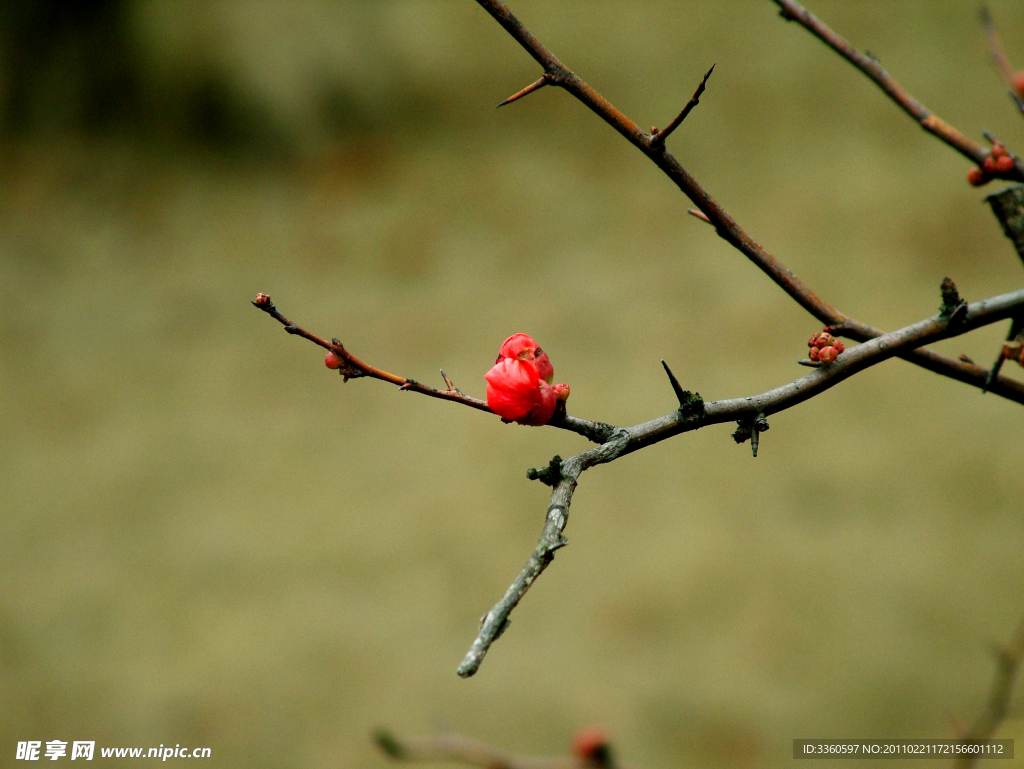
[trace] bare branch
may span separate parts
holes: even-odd
[[[517,756],[479,741],[457,734],[444,734],[433,737],[399,738],[384,730],[379,730],[374,735],[375,742],[390,758],[413,762],[453,762],[490,769],[598,769],[609,766],[575,757],[553,757],[549,758]],[[629,769],[616,762],[614,767],[621,769]]]
[[[1004,53],[996,26],[987,6],[984,2],[979,9],[979,16],[984,29],[991,54],[998,70],[1008,86],[1012,86],[1014,77],[1013,69]]]
[[[717,233],[749,259],[802,307],[820,321],[836,329],[849,338],[861,341],[881,336],[884,332],[851,318],[820,298],[740,226],[680,164],[660,142],[652,145],[650,136],[558,60],[509,10],[500,0],[476,0],[543,67],[550,83],[566,90],[627,139],[657,165],[697,207],[703,218],[715,227]],[[984,387],[988,374],[985,369],[929,350],[904,350],[900,357],[934,372],[980,388]],[[1000,376],[988,391],[1024,404],[1024,384]],[[980,146],[963,137],[969,146],[977,148],[978,163],[988,154]]]
[[[989,153],[982,145],[970,139],[927,109],[911,95],[884,70],[875,58],[859,51],[794,0],[773,0],[780,8],[780,15],[787,20],[797,22],[852,64],[874,82],[895,102],[923,128],[978,165],[982,164]],[[1024,180],[1024,164],[1016,159],[1013,171],[989,175],[998,178],[1019,181]]]
[[[756,457],[758,433],[767,430],[766,416],[790,408],[823,392],[862,370],[899,355],[901,351],[924,343],[957,336],[1013,315],[1024,309],[1024,289],[968,305],[951,313],[943,313],[845,350],[837,359],[790,383],[758,395],[700,404],[700,411],[681,408],[665,416],[628,428],[614,430],[607,443],[560,462],[561,479],[553,490],[540,541],[523,569],[501,599],[482,619],[481,630],[458,670],[459,676],[468,677],[477,671],[491,645],[507,628],[510,614],[536,579],[553,560],[555,551],[568,544],[563,535],[568,519],[572,496],[582,472],[596,465],[608,462],[681,433],[724,422],[740,421],[738,443],[750,439]],[[947,287],[947,297],[951,297],[955,287]]]
[[[585,470],[597,464],[613,461],[624,451],[628,438],[627,431],[619,429],[611,440],[606,443],[561,462],[560,470],[561,478],[553,490],[546,515],[545,525],[538,544],[525,566],[501,599],[481,620],[481,630],[457,671],[461,677],[469,677],[476,673],[491,645],[508,627],[510,614],[536,579],[547,567],[554,558],[555,551],[568,544],[562,533],[568,522],[569,508],[579,475]]]
[[[280,313],[268,295],[259,293],[252,304],[283,324],[287,332],[307,339],[338,356],[344,362],[339,371],[346,380],[365,376],[398,385],[400,390],[415,392],[432,397],[454,402],[493,414],[486,402],[466,395],[453,386],[445,374],[441,372],[448,388],[444,391],[433,388],[413,380],[398,376],[366,364],[353,355],[336,339],[329,342],[293,323]],[[592,422],[563,414],[552,419],[549,425],[577,433],[596,443],[605,443],[613,427],[604,423]]]
[[[650,140],[652,145],[663,144],[666,138],[682,123],[693,108],[698,105],[700,95],[704,92],[707,82],[715,67],[714,63],[707,72],[691,98],[680,113],[670,124],[660,131],[652,130],[652,135]]]
[[[1022,619],[1009,643],[1004,647],[997,649],[997,668],[986,709],[972,727],[961,738],[967,742],[980,742],[991,738],[1007,714],[1017,672],[1021,661],[1024,656],[1024,619]],[[975,754],[963,754],[954,765],[958,769],[967,769],[975,764],[979,756]]]

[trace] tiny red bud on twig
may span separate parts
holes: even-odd
[[[981,186],[986,183],[987,180],[981,168],[977,167],[972,167],[967,174],[967,181],[973,186]]]
[[[1013,170],[1015,164],[1013,159],[1007,155],[1003,155],[999,157],[995,161],[996,170],[1001,173],[1007,173]]]
[[[325,356],[324,362],[327,368],[334,370],[341,368],[344,363],[343,359],[333,352],[329,351]]]
[[[984,171],[991,174],[996,172],[997,168],[997,159],[990,155],[983,161],[982,167]]]

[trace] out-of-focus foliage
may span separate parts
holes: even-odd
[[[572,390],[569,413],[629,425],[674,408],[660,358],[707,400],[759,392],[804,374],[795,364],[816,324],[686,210],[688,202],[635,150],[564,93],[547,88],[506,109],[493,106],[538,76],[536,64],[470,0],[458,2],[128,2],[7,4],[0,14],[2,57],[0,183],[0,751],[23,739],[94,739],[102,746],[209,745],[215,766],[384,766],[367,735],[379,723],[402,734],[452,728],[527,753],[562,753],[578,726],[606,723],[624,760],[647,766],[779,766],[796,737],[942,737],[981,709],[992,671],[990,643],[1007,637],[1024,608],[1021,408],[894,360],[772,420],[756,461],[721,426],[682,437],[585,474],[574,503],[567,547],[529,595],[474,680],[453,674],[483,614],[521,566],[541,529],[548,490],[523,478],[526,469],[585,448],[581,438],[555,430],[526,428],[359,379],[343,386],[314,349],[248,305],[257,290],[271,294],[284,313],[382,367],[439,385],[438,367],[478,397],[501,340],[519,330],[535,336]],[[892,329],[935,313],[946,274],[972,300],[1021,286],[1021,262],[964,176],[969,164],[925,134],[848,65],[775,12],[772,3],[569,3],[515,3],[512,10],[571,67],[642,125],[666,124],[715,61],[707,93],[668,147],[753,234],[821,294],[861,320]],[[920,100],[973,137],[988,128],[1022,152],[1024,129],[993,69],[971,3],[818,3],[810,9],[875,56]],[[1024,10],[993,3],[1009,55],[1024,65]],[[940,347],[988,363],[1006,329],[994,327]]]

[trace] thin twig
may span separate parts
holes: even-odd
[[[650,141],[652,145],[663,144],[665,140],[685,119],[693,108],[698,105],[700,95],[704,92],[707,82],[715,67],[714,63],[707,72],[691,98],[680,113],[670,124],[660,131],[653,131]]]
[[[780,13],[785,19],[797,22],[857,68],[876,84],[925,130],[932,134],[979,166],[989,153],[982,145],[972,140],[934,114],[912,96],[884,70],[875,58],[859,51],[794,0],[772,0],[781,8]],[[1020,181],[1024,179],[1024,168],[1019,163],[1012,172],[993,174],[997,178]]]
[[[1012,86],[1014,71],[1003,51],[997,28],[986,4],[983,3],[979,10],[979,16],[985,32],[991,54],[998,70],[1008,86]]]
[[[561,462],[562,479],[553,490],[540,541],[523,569],[501,599],[482,619],[481,630],[458,670],[460,676],[467,677],[475,674],[491,645],[507,628],[510,614],[536,579],[553,560],[555,551],[567,544],[563,534],[568,518],[572,496],[582,472],[596,465],[608,462],[676,435],[714,424],[736,421],[751,424],[754,431],[767,429],[766,417],[794,406],[819,394],[861,371],[898,355],[901,350],[956,336],[1011,316],[1024,306],[1024,288],[970,305],[955,318],[941,314],[871,340],[845,351],[834,361],[790,383],[758,395],[701,404],[701,413],[684,413],[683,409],[632,427],[615,430],[607,442]]]
[[[1022,619],[1009,643],[1004,647],[997,649],[997,669],[991,689],[988,703],[983,713],[971,728],[961,738],[968,742],[980,742],[991,738],[1007,714],[1013,690],[1015,678],[1024,653],[1024,619]],[[978,754],[964,754],[955,764],[956,769],[967,769],[975,764],[978,759]]]
[[[662,144],[652,145],[649,136],[636,124],[570,70],[525,27],[500,0],[476,0],[542,67],[551,84],[561,87],[580,101],[634,145],[659,167],[697,207],[705,219],[716,228],[717,234],[739,250],[802,307],[825,325],[849,329],[843,334],[860,341],[880,336],[883,332],[848,316],[820,298],[740,226],[680,164]],[[980,388],[984,385],[988,372],[981,368],[929,350],[905,350],[900,357],[934,372]],[[992,384],[990,391],[1024,404],[1024,385],[1003,376]],[[980,163],[988,153],[975,143]]]

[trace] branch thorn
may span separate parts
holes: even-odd
[[[691,418],[698,418],[704,416],[704,403],[699,393],[693,393],[687,390],[683,390],[677,379],[665,361],[661,361],[671,385],[680,405],[678,410],[684,417]]]
[[[496,106],[499,108],[516,101],[541,88],[550,84],[550,80],[547,74],[545,74],[535,82],[524,88],[506,99]]]
[[[705,223],[712,224],[711,220],[703,212],[698,209],[692,208],[688,209],[689,214],[705,222]]]

